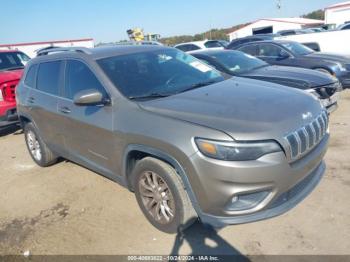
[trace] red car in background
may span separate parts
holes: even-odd
[[[30,58],[22,52],[13,50],[0,50],[0,128],[17,123],[16,104],[15,89],[22,75],[24,67],[26,63]]]

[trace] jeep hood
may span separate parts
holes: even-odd
[[[332,77],[314,70],[293,67],[275,66],[267,66],[253,70],[239,75],[243,77],[247,77],[260,80],[267,81],[303,90],[331,84],[337,81]]]
[[[274,139],[284,143],[282,138],[288,133],[308,123],[321,113],[321,107],[319,101],[311,95],[306,94],[302,91],[266,82],[244,78],[234,77],[234,78],[201,88],[164,98],[151,100],[144,102],[139,102],[140,107],[147,111],[199,125],[222,131],[229,135],[236,140],[251,140]],[[201,134],[193,134],[193,136],[197,136]]]

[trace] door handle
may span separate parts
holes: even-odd
[[[27,100],[27,102],[33,104],[35,102],[35,98],[33,97],[29,97]]]
[[[62,107],[58,109],[60,110],[59,111],[65,114],[68,114],[72,111],[67,107]]]

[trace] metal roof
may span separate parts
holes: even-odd
[[[247,25],[238,29],[232,31],[227,34],[230,34],[236,32],[252,25],[258,22],[262,21],[266,21],[284,23],[288,23],[304,25],[311,25],[324,24],[324,21],[322,20],[311,19],[305,18],[295,17],[293,18],[266,18],[260,19],[250,23]]]
[[[336,3],[338,4],[331,5],[325,8],[327,10],[332,9],[336,9],[341,8],[350,7],[350,1],[345,1],[347,2]]]
[[[0,44],[0,47],[18,46],[26,46],[35,45],[52,44],[65,43],[78,42],[93,41],[93,38],[87,38],[83,39],[79,39],[63,40],[46,41],[44,42],[34,42],[20,43],[4,44]]]

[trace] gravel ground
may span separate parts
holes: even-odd
[[[25,147],[23,134],[19,131],[5,134],[0,138],[0,254],[23,254],[27,249],[33,254],[65,254],[69,255],[88,254],[168,254],[180,252],[182,254],[242,254],[246,255],[287,254],[350,254],[350,137],[350,90],[342,93],[340,107],[331,117],[331,143],[326,157],[327,171],[322,181],[313,193],[294,209],[283,215],[269,220],[248,224],[232,226],[216,231],[204,227],[198,223],[185,232],[184,236],[168,235],[158,231],[149,224],[138,207],[134,195],[127,190],[109,180],[71,162],[65,161],[48,168],[40,168],[33,163]]]

